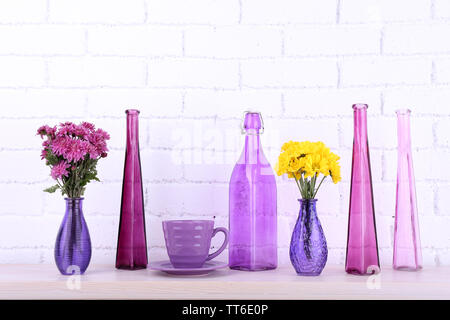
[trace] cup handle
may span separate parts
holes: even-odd
[[[216,236],[219,232],[223,232],[225,236],[225,239],[223,244],[219,250],[214,253],[209,255],[206,261],[209,261],[215,258],[221,254],[226,248],[228,246],[229,238],[229,233],[227,229],[222,227],[220,228],[216,228],[213,233],[212,238]]]

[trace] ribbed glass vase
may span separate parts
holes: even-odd
[[[91,240],[89,232],[83,213],[83,198],[66,198],[66,212],[57,237],[54,251],[56,264],[62,275],[84,274],[88,267],[91,259],[92,250],[91,247]]]

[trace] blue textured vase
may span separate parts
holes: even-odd
[[[89,265],[91,258],[91,241],[87,225],[83,215],[83,198],[79,198],[77,199],[66,199],[66,212],[56,240],[55,251],[55,262],[62,275],[84,274]]]
[[[301,206],[299,216],[292,237],[290,248],[290,259],[298,275],[305,276],[317,276],[321,274],[326,264],[328,256],[328,251],[327,244],[323,230],[317,215],[316,207],[317,199],[299,199]]]

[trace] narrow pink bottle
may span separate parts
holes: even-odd
[[[145,219],[143,188],[139,144],[139,111],[134,109],[126,110],[127,118],[127,137],[125,162],[123,184],[120,222],[116,261],[116,268],[120,269],[135,270],[143,269],[147,268],[148,260]]]
[[[367,110],[368,106],[365,104],[353,104],[354,114],[354,134],[353,155],[350,200],[348,234],[346,261],[346,273],[363,275],[368,274],[378,273],[380,270],[376,229],[374,203],[369,150],[367,128]]]
[[[395,229],[394,234],[394,246],[393,265],[394,269],[399,270],[416,271],[422,269],[422,257],[419,226],[414,172],[412,156],[410,125],[410,110],[397,110],[398,146],[397,196],[396,201]]]

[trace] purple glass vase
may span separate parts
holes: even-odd
[[[66,198],[66,212],[56,240],[55,251],[54,250],[56,264],[61,274],[65,275],[84,274],[89,265],[91,258],[91,241],[87,225],[83,215],[83,198]]]
[[[352,274],[372,274],[380,271],[380,265],[379,261],[375,217],[371,171],[367,130],[367,105],[363,104],[353,104],[354,114],[354,140],[350,200],[346,265],[346,272]]]
[[[147,268],[148,262],[145,221],[143,189],[139,145],[139,110],[127,110],[127,138],[125,164],[124,172],[122,198],[121,211],[116,262],[116,268],[120,269],[135,270],[143,269]]]
[[[393,267],[397,270],[405,270],[414,271],[422,269],[422,258],[418,217],[415,182],[411,147],[410,124],[410,110],[397,110],[398,140],[398,163],[397,184],[396,207],[394,241]]]
[[[230,268],[236,270],[251,271],[274,270],[277,266],[277,190],[275,177],[273,171],[262,150],[260,135],[264,130],[261,114],[253,112],[246,112],[242,132],[246,134],[244,150],[233,171],[230,182],[229,193],[229,229],[230,235],[229,258]]]
[[[328,256],[328,251],[326,239],[320,222],[317,215],[316,207],[317,199],[300,199],[300,212],[292,237],[290,248],[290,257],[292,264],[298,275],[305,276],[319,276],[322,272],[326,264]]]

